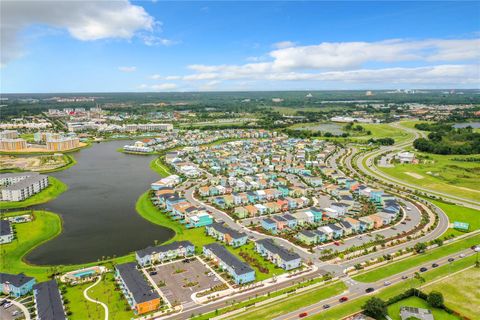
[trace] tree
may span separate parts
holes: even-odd
[[[443,307],[444,303],[444,301],[443,294],[439,292],[435,291],[433,291],[429,293],[427,297],[427,301],[429,304],[431,306],[435,308],[439,308]]]
[[[387,307],[386,302],[381,299],[376,297],[373,297],[366,301],[366,302],[362,307],[363,310],[366,315],[373,317],[376,319],[383,319],[383,318],[387,313]]]
[[[427,246],[424,242],[420,242],[415,244],[414,249],[417,253],[421,253],[425,251],[427,247]]]

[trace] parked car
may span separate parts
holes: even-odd
[[[403,280],[408,279],[408,276],[407,275],[403,275],[402,278]]]
[[[389,281],[385,281],[384,284],[384,286],[388,286],[392,283]]]
[[[345,302],[348,301],[348,297],[344,296],[340,298],[339,301],[339,302],[343,303],[341,302]]]
[[[331,307],[330,306],[329,304],[325,304],[324,306],[323,304],[323,309],[327,309]]]
[[[465,257],[465,253],[464,255],[463,253],[459,255],[460,258],[464,258]]]
[[[16,310],[14,311],[10,314],[14,317],[20,314],[20,311]]]
[[[303,312],[299,314],[299,318],[302,318],[307,316],[309,314],[307,312]]]
[[[0,299],[0,306],[2,306],[8,302],[6,299],[2,299],[1,301]]]
[[[405,225],[407,223],[404,221],[402,221],[401,224]]]
[[[8,303],[4,305],[3,308],[6,309],[10,308],[13,304],[12,303]]]
[[[450,258],[449,257],[448,262],[452,262],[456,259],[453,258]]]
[[[334,245],[339,246],[340,244],[337,240],[336,242],[335,240]]]
[[[439,266],[439,264],[435,263],[433,263],[432,266],[432,268],[435,268]]]
[[[152,276],[157,274],[159,272],[155,271],[152,271],[148,274],[152,275]]]
[[[420,267],[420,272],[426,272],[428,269],[426,267],[422,267],[421,269]]]
[[[365,290],[366,293],[370,293],[374,291],[375,289],[372,287],[370,287]]]

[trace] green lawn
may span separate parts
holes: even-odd
[[[67,317],[71,320],[80,320],[87,319],[91,320],[104,318],[104,310],[101,306],[86,300],[82,292],[93,283],[91,282],[88,283],[82,284],[74,286],[68,286],[66,290],[68,290],[63,295],[64,299],[68,299],[69,303],[65,306],[73,313]]]
[[[393,304],[388,307],[388,315],[394,320],[401,320],[400,313],[400,308],[404,306],[412,307],[416,307],[431,310],[433,315],[436,320],[456,320],[461,318],[454,315],[448,313],[444,310],[430,307],[428,303],[424,300],[417,297],[412,297],[405,299]]]
[[[158,173],[161,177],[166,177],[172,174],[170,170],[163,162],[161,157],[157,157],[159,158],[156,158],[150,162],[150,168],[154,171]]]
[[[480,211],[474,209],[452,204],[445,203],[445,202],[428,199],[431,202],[443,210],[448,217],[451,224],[455,221],[462,222],[466,222],[470,224],[470,231],[472,231],[480,229]],[[451,228],[445,233],[448,234],[461,235],[465,233],[461,231]]]
[[[399,261],[390,263],[386,265],[353,277],[353,279],[363,282],[373,282],[391,276],[429,261],[433,261],[440,258],[470,247],[480,242],[480,234],[475,236],[430,250],[422,254],[418,254]]]
[[[427,286],[423,289],[427,293],[433,291],[437,291],[442,293],[444,297],[446,306],[458,312],[463,315],[473,319],[480,314],[480,269],[476,268],[470,268],[470,269],[460,272],[450,277]]]
[[[13,224],[16,231],[16,238],[10,243],[1,245],[0,247],[2,258],[2,262],[0,265],[0,271],[10,273],[18,273],[23,272],[30,276],[34,276],[39,280],[47,280],[47,273],[50,273],[49,267],[42,267],[29,265],[24,262],[23,257],[31,250],[42,243],[51,239],[61,233],[61,220],[59,216],[51,212],[45,211],[33,211],[34,220],[30,222],[18,224]],[[28,212],[21,212],[18,214],[24,214]]]
[[[19,211],[21,212],[8,213],[8,216],[18,215],[28,213],[32,213],[34,217],[33,221],[14,225],[16,233],[16,238],[10,243],[0,245],[1,255],[0,272],[12,273],[15,274],[23,272],[28,275],[34,277],[39,281],[43,281],[48,280],[50,274],[54,271],[60,271],[64,272],[90,266],[113,262],[121,263],[131,261],[135,259],[133,254],[128,255],[100,263],[95,262],[79,265],[57,266],[58,267],[30,265],[23,259],[31,250],[43,243],[52,239],[61,233],[62,227],[62,223],[61,219],[57,214],[46,211]]]
[[[54,199],[67,190],[68,186],[59,180],[49,175],[49,186],[37,194],[34,195],[24,201],[15,202],[13,201],[4,202],[4,201],[0,202],[0,209],[22,208],[34,205],[45,203]]]
[[[341,319],[353,313],[360,311],[362,306],[371,296],[363,296],[359,298],[335,307],[325,312],[323,312],[318,315],[310,317],[309,319],[334,320]],[[432,269],[422,274],[423,277],[427,283],[434,280],[444,277],[447,275],[457,271],[462,270],[474,264],[475,260],[474,255],[466,258],[452,262],[451,264],[438,267],[439,268]],[[397,295],[412,287],[418,287],[422,284],[417,280],[411,279],[404,283],[402,282],[385,288],[379,292],[375,296],[385,300]]]
[[[284,299],[276,301],[268,305],[250,309],[250,310],[232,318],[233,319],[251,320],[266,319],[272,319],[286,313],[291,312],[336,295],[340,294],[346,290],[346,285],[342,282],[337,282],[327,286],[322,286],[305,292],[293,294]]]
[[[477,180],[480,174],[480,164],[476,162],[458,161],[454,159],[464,159],[474,157],[473,155],[439,155],[416,152],[416,156],[420,159],[420,164],[395,164],[395,166],[390,168],[378,167],[379,170],[393,177],[418,186],[453,195],[474,200],[480,199],[480,188]]]
[[[106,304],[109,310],[109,318],[117,320],[126,320],[131,319],[134,315],[133,311],[129,309],[128,304],[121,291],[116,291],[115,286],[114,273],[106,273],[102,279],[99,284],[89,290],[88,294],[90,298],[95,299]],[[96,304],[102,312],[102,317],[104,313],[103,309],[100,305]]]

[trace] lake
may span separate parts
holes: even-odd
[[[480,122],[471,122],[469,123],[458,123],[453,125],[454,128],[465,128],[469,126],[470,126],[474,129],[476,129],[480,128]]]
[[[334,135],[340,135],[344,133],[343,128],[343,126],[336,123],[308,123],[300,125],[294,129],[299,130],[308,130],[313,131],[328,132],[333,134]]]
[[[62,234],[38,247],[28,254],[26,258],[28,262],[41,265],[50,264],[75,264],[96,261],[103,257],[116,255],[120,256],[151,245],[157,240],[161,243],[173,237],[174,233],[171,229],[155,225],[143,219],[135,210],[135,204],[139,196],[147,190],[151,183],[159,179],[158,175],[148,167],[153,156],[128,155],[115,151],[129,142],[123,141],[114,141],[96,144],[73,154],[78,163],[67,170],[48,174],[59,179],[68,185],[68,190],[52,201],[32,208],[37,209],[45,209],[61,215],[63,222],[63,230]]]

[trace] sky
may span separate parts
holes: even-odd
[[[434,88],[480,88],[480,2],[412,1],[395,2],[299,1],[286,2],[266,1],[247,2],[243,1],[186,2],[182,1],[39,1],[1,1],[1,25],[0,88],[2,93],[205,91],[391,89]]]

